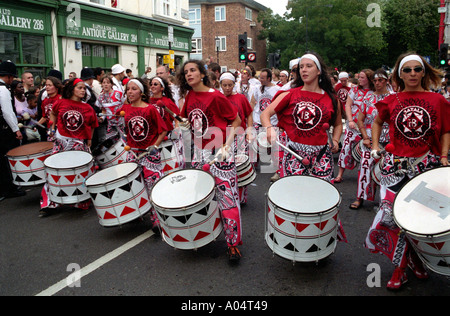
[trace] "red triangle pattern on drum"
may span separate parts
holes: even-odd
[[[73,183],[74,179],[75,179],[76,175],[66,175],[65,177],[69,182]]]
[[[285,221],[285,220],[281,218],[276,215],[274,215],[276,221],[279,226],[283,224]]]
[[[56,184],[57,183],[58,183],[61,177],[62,176],[52,175],[51,176]]]
[[[18,161],[11,160],[9,161],[13,168],[14,166],[15,168],[15,166],[17,162]]]
[[[327,221],[324,222],[318,223],[315,224],[316,228],[317,227],[321,230],[323,230],[327,224],[329,222]]]
[[[310,224],[293,223],[292,223],[292,225],[296,228],[299,233],[303,232],[303,230],[307,228]]]
[[[140,205],[139,203],[139,208],[140,208],[147,204],[148,202],[148,200],[144,198],[141,198]]]
[[[45,156],[43,157],[37,157],[37,159],[41,161],[42,162],[43,162],[50,156]]]
[[[221,218],[216,218],[216,219],[213,230],[214,230],[218,227],[221,222]]]
[[[445,243],[446,242],[443,242],[439,243],[425,243],[431,247],[436,249],[440,251],[444,245]]]
[[[105,220],[112,219],[116,219],[117,217],[107,211],[106,211],[103,218]]]
[[[27,160],[21,160],[20,162],[27,167],[29,167],[34,160],[35,159],[29,159]]]
[[[86,178],[89,173],[89,169],[88,171],[86,171],[80,174],[83,178]]]
[[[184,238],[179,235],[176,235],[173,239],[173,241],[180,242],[189,242],[188,240]]]
[[[121,216],[121,217],[129,214],[135,211],[135,209],[131,208],[127,206],[126,206],[123,210],[120,216]]]
[[[202,239],[211,234],[206,232],[200,231],[199,231],[194,240],[195,241]]]

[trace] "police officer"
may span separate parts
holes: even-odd
[[[9,86],[17,75],[16,65],[10,61],[5,61],[0,64],[0,176],[0,200],[11,197],[16,197],[25,195],[25,192],[13,184],[11,173],[8,161],[5,156],[8,151],[19,146],[23,137],[19,129],[12,95]]]

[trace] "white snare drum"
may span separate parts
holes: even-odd
[[[38,142],[36,143],[32,143],[15,148],[9,151],[6,155],[9,162],[13,180],[13,183],[19,186],[32,186],[46,183],[44,161],[52,154],[53,142]]]
[[[94,159],[91,154],[83,151],[65,151],[54,154],[46,159],[44,162],[47,181],[49,188],[49,200],[61,204],[74,204],[88,200],[90,196],[84,183],[87,178],[94,173]]]
[[[238,187],[243,187],[248,185],[254,181],[256,177],[256,173],[254,169],[252,164],[250,162],[249,156],[245,155],[236,155],[235,158],[236,167],[238,182]]]
[[[180,169],[180,163],[178,160],[177,146],[175,145],[174,141],[170,140],[165,140],[160,144],[160,148],[161,162],[163,166],[163,173],[164,175],[169,174]]]
[[[86,186],[89,192],[98,215],[100,225],[107,227],[122,225],[142,216],[149,212],[151,208],[150,200],[140,168],[137,163],[123,163],[100,171],[89,177],[86,181]]]
[[[127,153],[125,149],[126,145],[122,138],[117,139],[108,139],[101,143],[93,153],[98,164],[101,169],[106,169],[106,168],[120,164],[126,161]]]
[[[378,185],[380,185],[381,179],[381,171],[383,164],[383,159],[380,159],[374,166],[372,170],[371,171],[371,177],[374,182]]]
[[[267,194],[268,209],[266,215],[266,226],[265,239],[268,246],[276,254],[283,258],[297,262],[314,262],[329,256],[334,252],[337,244],[337,235],[339,223],[339,207],[341,200],[341,195],[333,185],[321,179],[309,176],[290,176],[282,178],[271,185]]]
[[[183,169],[175,172],[160,179],[154,186],[151,193],[151,199],[161,225],[163,239],[172,247],[180,249],[196,249],[206,245],[213,241],[219,236],[223,229],[223,225],[220,214],[218,203],[215,199],[215,179],[208,173],[203,171],[192,169]]]
[[[393,212],[395,221],[400,228],[404,230],[412,245],[426,266],[434,272],[445,275],[450,276],[450,167],[443,167],[427,171],[411,179],[397,194],[393,206]]]
[[[361,141],[354,145],[354,146],[352,149],[352,156],[357,163],[360,163],[363,151],[362,146],[364,146],[363,144],[363,140],[361,140]]]

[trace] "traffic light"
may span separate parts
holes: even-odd
[[[238,55],[240,64],[242,62],[247,62],[247,56],[248,52],[247,43],[247,34],[240,34],[239,36],[238,51],[239,55]]]
[[[273,57],[273,64],[275,69],[279,69],[281,66],[281,55],[277,53],[275,53]]]
[[[448,52],[449,44],[444,44],[446,43],[442,44],[441,44],[439,52],[439,62],[441,66],[446,66],[448,61]]]

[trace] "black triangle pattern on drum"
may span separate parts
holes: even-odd
[[[62,190],[61,189],[57,195],[57,197],[67,197],[68,195]]]
[[[119,188],[125,191],[130,192],[131,190],[131,183],[128,183],[120,187]]]
[[[115,151],[111,153],[111,156],[116,156],[117,155],[117,151]]]
[[[191,218],[192,214],[188,215],[178,216],[174,216],[172,217],[183,224],[186,224],[189,220]]]
[[[196,212],[197,214],[201,215],[206,216],[208,215],[209,205]]]
[[[299,252],[292,243],[288,243],[284,248],[285,249],[296,252]]]
[[[97,196],[98,193],[90,193],[92,200],[95,200]]]
[[[317,245],[313,244],[306,252],[306,253],[315,252],[319,251],[320,249]]]
[[[81,195],[85,194],[82,192],[77,188],[74,192],[73,195],[75,196]]]
[[[440,267],[450,267],[450,263],[446,263],[445,261],[441,260],[440,260],[437,265]]]
[[[16,182],[25,182],[22,178],[17,175],[15,179]]]
[[[158,213],[158,214],[163,220],[165,222],[167,221],[167,217],[168,218],[171,216],[167,216],[159,212]]]
[[[115,189],[112,190],[103,192],[100,192],[100,194],[109,199],[111,199],[115,192]]]
[[[273,233],[272,233],[270,234],[269,235],[270,239],[273,240],[274,243],[278,245],[278,243],[276,239],[277,238],[275,238]]]
[[[326,247],[327,248],[332,245],[335,241],[336,240],[332,237],[331,237]]]
[[[29,181],[39,181],[43,179],[39,177],[38,176],[34,174],[30,177]]]
[[[135,181],[137,181],[141,183],[142,183],[142,178],[140,174],[136,179],[132,180]]]

